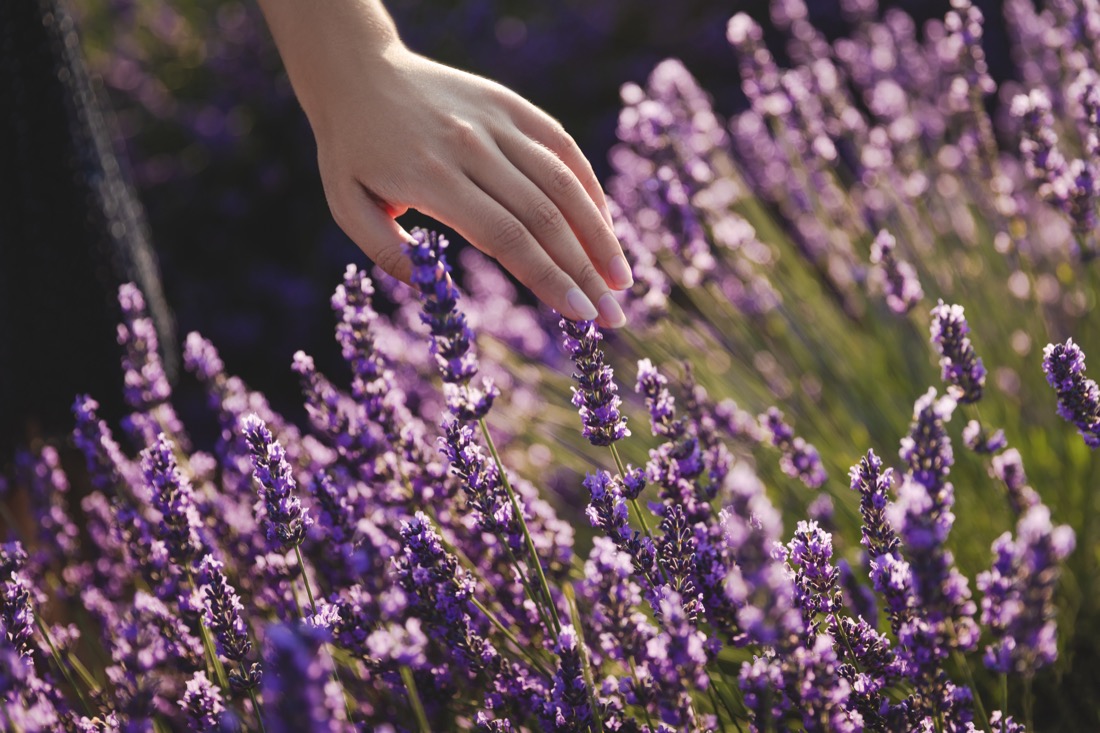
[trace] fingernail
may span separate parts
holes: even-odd
[[[600,314],[606,323],[613,328],[619,328],[626,324],[626,318],[624,313],[612,294],[606,293],[599,299],[599,306]]]
[[[615,288],[621,290],[631,287],[634,283],[631,271],[628,263],[623,255],[616,255],[610,262],[608,266],[608,273]]]
[[[592,320],[596,319],[599,313],[588,297],[578,288],[573,287],[567,292],[566,297],[567,304],[574,313],[577,319],[582,320]]]

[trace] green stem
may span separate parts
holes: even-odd
[[[578,641],[578,649],[581,660],[583,676],[586,684],[592,716],[592,727],[593,733],[603,733],[603,723],[595,690],[594,680],[589,660],[588,653],[575,596],[571,583],[565,583],[562,588],[570,614],[571,619]]]
[[[725,695],[721,694],[715,681],[709,669],[707,669],[707,674],[710,686],[715,692],[715,696],[720,700],[722,705],[725,709],[734,725],[740,733],[744,733],[740,725],[738,716],[733,710],[726,699]]]
[[[409,700],[415,716],[417,718],[419,730],[423,733],[431,733],[431,729],[424,709],[415,684],[411,669],[406,665],[400,666],[400,673],[408,692]]]
[[[636,697],[640,692],[642,687],[635,663],[634,656],[629,656],[628,661],[629,665],[636,689]],[[651,730],[655,730],[648,708],[648,704],[642,704],[641,706],[647,725]]]
[[[963,655],[957,648],[955,631],[952,623],[948,619],[948,627],[950,634],[952,646],[952,655],[956,662],[961,668],[965,676],[967,684],[971,688],[975,710],[980,719],[981,728],[988,733],[992,733],[989,717],[986,711],[976,684],[971,668]]]
[[[35,612],[35,623],[49,646],[52,655],[56,663],[66,680],[74,691],[82,706],[89,717],[93,717],[93,713],[83,694],[73,678],[67,665],[65,665],[52,637],[41,618]]]
[[[507,473],[501,460],[484,417],[478,421],[490,452],[497,466],[501,481],[507,493],[518,522],[522,530],[528,550],[537,573],[538,578],[553,624],[555,635],[560,634],[561,626],[546,577],[517,498],[508,478]]]
[[[263,719],[258,699],[256,695],[254,687],[249,686],[249,694],[253,707],[254,711],[261,733],[266,733],[266,728]],[[242,675],[246,674],[243,662],[241,662],[240,665]]]
[[[339,687],[341,691],[349,724],[353,722],[353,715],[347,692],[338,673],[336,660],[332,655],[327,643],[322,645],[332,664],[332,677]],[[300,547],[296,545],[295,552],[301,574],[312,613],[316,616],[318,612],[308,575]],[[295,596],[296,604],[298,598]]]
[[[1025,693],[1024,695],[1025,729],[1029,731],[1034,730],[1033,719],[1033,707],[1034,701],[1033,697],[1032,680],[1031,675],[1025,675],[1024,680]]]
[[[634,512],[637,519],[645,534],[650,541],[656,548],[656,540],[651,529],[641,506],[636,497],[630,499],[629,503]],[[626,473],[625,463],[623,461],[616,445],[612,443],[609,447],[615,462],[621,479],[625,481]],[[667,583],[668,581],[663,568],[658,561],[658,569],[662,576],[663,581]]]
[[[218,655],[214,644],[206,625],[205,618],[200,613],[199,622],[199,628],[205,653],[208,657],[216,678],[220,686],[224,690],[228,690],[229,686],[228,679],[224,668]],[[195,583],[191,572],[188,570],[186,574],[189,586],[193,589],[199,589]]]
[[[1002,711],[1004,715],[1008,716],[1008,678],[1007,673],[1000,673],[1000,680],[1002,703]]]
[[[488,618],[492,625],[496,627],[536,669],[546,677],[551,677],[552,673],[532,654],[528,646],[521,644],[511,631],[483,604],[475,598],[471,598],[471,603]]]
[[[313,614],[316,615],[318,611],[311,588],[302,554],[299,546],[295,546],[295,553],[303,579],[306,592],[310,605]]]

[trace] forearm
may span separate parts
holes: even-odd
[[[299,101],[315,129],[325,123],[326,101],[332,94],[364,83],[364,74],[382,73],[388,51],[401,46],[395,25],[380,0],[259,0],[259,4],[275,41]]]

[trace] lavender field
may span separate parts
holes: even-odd
[[[758,19],[726,8],[698,14],[723,43],[725,88],[700,81],[676,58],[649,65],[643,83],[624,83],[605,185],[636,283],[622,301],[630,325],[612,333],[538,307],[492,260],[430,228],[416,228],[408,245],[414,288],[370,268],[303,203],[295,232],[317,239],[312,273],[331,271],[325,320],[296,323],[319,296],[273,269],[235,290],[235,298],[284,290],[297,315],[236,316],[216,334],[189,332],[181,345],[185,375],[173,387],[140,289],[123,285],[118,339],[128,416],[106,421],[95,395],[74,395],[72,436],[19,452],[0,489],[0,729],[13,731],[512,732],[893,731],[1002,733],[1100,730],[1100,588],[1097,578],[1100,413],[1100,330],[1095,312],[1100,291],[1100,1],[1007,0],[989,20],[968,0],[925,22],[871,0],[843,0],[824,31],[801,0],[776,0]],[[264,117],[295,112],[288,87],[261,80],[276,60],[253,10],[228,2],[205,10],[90,0],[82,5],[91,61],[111,90],[139,184],[187,187],[201,156],[258,165],[199,201],[241,219],[296,175],[280,163],[264,169]],[[226,364],[225,349],[258,348],[268,329],[303,340],[276,368],[299,386],[293,409]],[[148,57],[137,33],[109,48],[118,16],[177,49],[180,67]],[[203,319],[199,284],[179,278],[180,322]],[[628,24],[627,2],[600,5],[608,34]],[[171,73],[192,75],[194,99],[168,92]],[[203,81],[236,87],[237,103],[209,95]],[[150,148],[175,136],[189,153],[173,156]],[[1013,67],[993,79],[992,55]],[[200,245],[221,246],[245,224]],[[310,167],[307,137],[295,166]],[[307,130],[283,130],[288,145]]]

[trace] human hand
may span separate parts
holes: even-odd
[[[605,197],[587,159],[558,122],[520,96],[492,81],[436,63],[407,49],[391,31],[382,33],[382,42],[370,43],[379,26],[356,27],[360,12],[385,13],[377,2],[366,2],[316,38],[307,61],[290,58],[276,23],[271,23],[317,141],[319,164],[327,200],[338,224],[380,268],[407,283],[411,266],[401,246],[409,237],[393,219],[412,207],[450,226],[485,253],[493,257],[551,307],[570,318],[596,320],[603,326],[621,327],[626,318],[610,291],[632,285],[630,270],[612,230]]]

